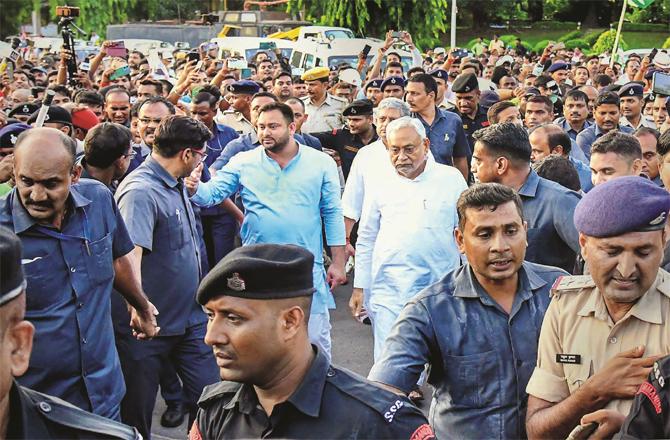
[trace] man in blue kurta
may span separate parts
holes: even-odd
[[[257,243],[293,244],[302,246],[314,254],[314,281],[316,292],[313,300],[309,326],[310,336],[313,342],[320,344],[326,353],[330,353],[330,322],[328,308],[334,308],[334,301],[329,289],[341,284],[346,278],[344,270],[344,249],[345,241],[343,217],[340,201],[340,186],[336,165],[328,155],[297,143],[294,138],[295,124],[291,108],[281,103],[271,103],[261,108],[257,123],[257,133],[262,147],[236,154],[209,182],[199,183],[201,166],[185,182],[194,202],[201,206],[213,206],[238,191],[246,211],[241,230],[242,245]],[[333,263],[325,273],[323,263],[323,249],[322,226],[325,227],[326,240],[331,250]]]

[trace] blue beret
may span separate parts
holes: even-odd
[[[384,79],[378,78],[377,79],[373,79],[367,82],[367,83],[364,87],[365,91],[366,90],[371,87],[374,88],[381,88],[381,87],[383,80]]]
[[[556,71],[563,70],[569,70],[570,68],[570,64],[563,62],[559,61],[552,64],[550,66],[547,70],[547,72],[552,73]]]
[[[624,85],[619,89],[618,93],[619,97],[624,97],[637,96],[642,97],[644,94],[644,89],[642,85],[636,82],[631,82]]]
[[[256,82],[249,80],[240,80],[230,84],[228,87],[228,91],[232,93],[236,93],[247,94],[252,95],[259,92],[260,86]]]
[[[435,78],[439,78],[444,80],[447,81],[449,76],[447,71],[443,69],[436,69],[432,71],[429,74]]]
[[[392,76],[383,80],[383,81],[380,87],[382,91],[389,85],[395,85],[399,86],[403,88],[405,87],[405,79],[402,77],[396,76]]]
[[[660,230],[664,228],[670,208],[670,193],[646,178],[635,176],[627,176],[612,179],[595,187],[584,196],[577,205],[574,214],[574,222],[578,231],[586,235],[596,237],[612,237],[630,232]]]
[[[0,130],[0,148],[14,148],[19,135],[24,131],[32,128],[31,126],[23,123],[17,123],[13,124],[7,125]]]
[[[313,271],[314,257],[311,252],[299,246],[293,245],[265,244],[255,244],[237,248],[225,256],[208,274],[202,281],[197,292],[197,302],[204,306],[210,299],[225,295],[248,299],[267,300],[290,298],[304,296],[311,296],[315,291],[313,283]]]

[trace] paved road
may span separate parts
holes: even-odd
[[[352,318],[347,305],[352,287],[352,282],[335,290],[335,297],[337,308],[331,312],[331,316],[333,344],[332,350],[333,362],[338,365],[349,369],[357,373],[366,376],[372,365],[372,355],[373,345],[371,327],[360,323]],[[160,426],[160,416],[165,408],[163,401],[159,396],[154,413],[153,428],[153,438],[161,440],[166,439],[183,439],[186,434],[186,421],[181,427],[170,429]]]

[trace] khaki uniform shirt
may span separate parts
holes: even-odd
[[[625,126],[630,128],[637,129],[641,127],[645,127],[655,129],[657,129],[656,124],[650,119],[646,115],[641,115],[640,121],[637,126],[633,126],[629,120],[625,116],[621,116],[619,123],[620,126]]]
[[[590,276],[571,276],[559,278],[552,288],[553,299],[544,317],[539,341],[537,365],[526,388],[528,394],[550,402],[558,403],[576,391],[591,376],[600,371],[609,360],[619,353],[630,350],[639,345],[645,345],[644,357],[670,353],[670,274],[660,268],[655,282],[621,320],[614,325],[602,297]],[[605,408],[615,410],[627,415],[634,400],[612,400]]]
[[[349,103],[345,100],[327,93],[325,101],[318,107],[312,104],[309,96],[302,99],[305,105],[305,112],[308,116],[301,129],[302,132],[307,133],[324,132],[342,128],[345,122],[342,113]]]
[[[232,111],[227,111],[218,114],[215,118],[215,122],[219,124],[226,125],[232,128],[240,135],[247,134],[256,132],[253,126],[240,112]]]

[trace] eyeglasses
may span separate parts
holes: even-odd
[[[199,155],[201,157],[199,163],[204,162],[208,156],[208,154],[194,149],[189,149],[193,152],[192,153]]]

